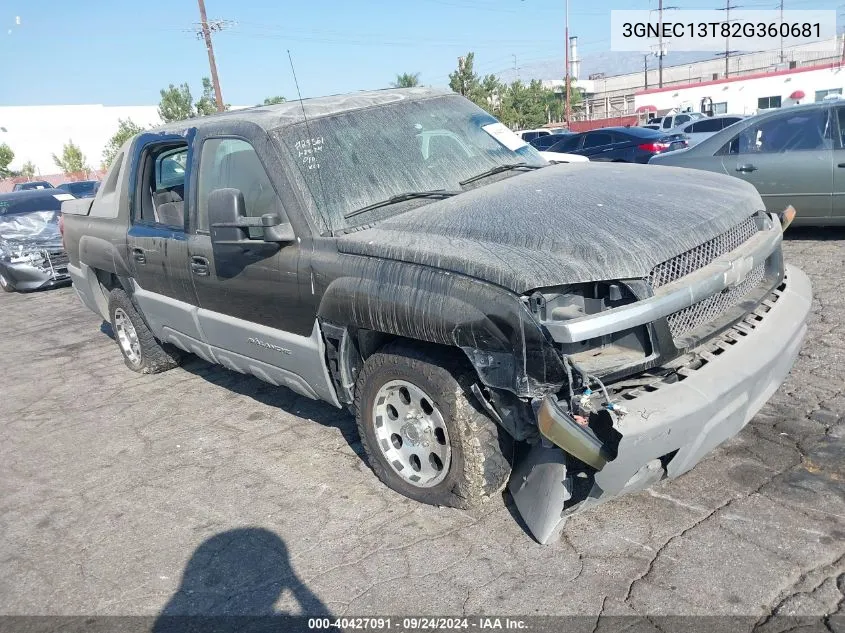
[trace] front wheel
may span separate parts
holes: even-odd
[[[509,458],[513,445],[512,439],[487,416],[467,394],[471,374],[443,352],[424,352],[406,345],[390,345],[367,359],[357,381],[355,407],[360,436],[372,470],[390,488],[414,500],[429,504],[464,508],[476,506],[503,489],[510,474]]]

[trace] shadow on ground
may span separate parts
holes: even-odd
[[[784,240],[814,240],[818,241],[837,240],[845,240],[845,227],[838,226],[836,227],[810,227],[801,226],[788,228],[784,235]]]
[[[152,633],[200,632],[231,633],[245,631],[306,631],[308,618],[333,618],[328,608],[298,577],[292,567],[286,545],[278,535],[266,529],[252,527],[229,530],[209,538],[197,548],[186,565],[179,588],[160,613],[152,627]],[[276,604],[283,598],[287,604],[296,603],[293,614],[276,608]]]

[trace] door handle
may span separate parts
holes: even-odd
[[[133,248],[132,251],[133,259],[137,262],[141,264],[146,264],[146,259],[144,250],[140,248]]]
[[[191,258],[190,267],[193,274],[200,276],[209,276],[209,261],[205,257],[193,256]]]
[[[741,164],[736,167],[736,171],[741,172],[749,173],[757,170],[756,166],[752,164]]]
[[[845,163],[840,163],[836,166],[839,168],[845,168]]]

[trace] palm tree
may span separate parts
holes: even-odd
[[[391,86],[395,88],[406,88],[418,86],[420,73],[403,73],[397,75],[395,81],[391,83]]]

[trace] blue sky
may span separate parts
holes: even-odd
[[[275,0],[206,0],[208,19],[227,19],[235,24],[215,36],[214,43],[225,101],[248,106],[276,93],[292,99],[296,94],[285,50],[291,49],[303,97],[386,87],[398,72],[418,72],[425,85],[445,85],[459,55],[471,50],[476,52],[476,68],[480,73],[494,72],[516,66],[551,58],[564,59],[564,0]],[[94,1],[90,0],[0,0],[0,105],[80,104],[133,105],[157,104],[162,86],[188,81],[195,96],[200,92],[201,77],[209,74],[205,48],[192,32],[199,19],[195,0]],[[609,11],[616,8],[655,8],[658,0],[570,0],[570,30],[579,37],[582,55],[609,49]],[[842,0],[785,0],[787,9],[843,9]],[[721,0],[666,0],[668,5],[699,9],[723,7]],[[778,0],[741,0],[743,8],[775,9]]]

